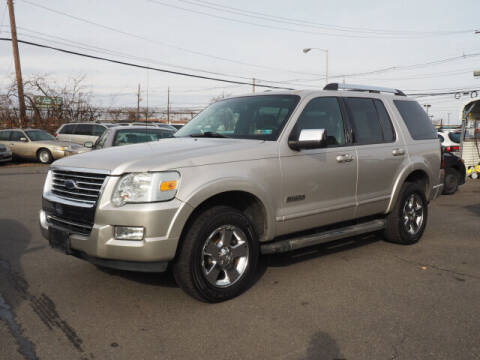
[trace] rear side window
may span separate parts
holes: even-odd
[[[62,134],[72,134],[74,133],[74,129],[75,125],[73,124],[67,124],[62,127],[59,133]]]
[[[393,142],[395,139],[395,133],[392,125],[391,120],[385,107],[382,101],[378,99],[375,99],[374,101],[377,112],[383,131],[384,141],[387,142]]]
[[[373,100],[368,98],[345,98],[345,102],[349,111],[350,116],[354,130],[355,138],[355,142],[361,144],[366,144],[379,143],[383,142],[383,135],[381,126],[378,118],[377,113]]]
[[[441,143],[445,142],[444,141],[444,137],[442,135],[438,135],[438,137]]]
[[[437,139],[437,133],[433,125],[428,117],[426,113],[422,108],[416,101],[398,100],[394,100],[394,103],[401,115],[408,129],[411,136],[414,140],[418,140]]]
[[[93,131],[93,126],[89,124],[79,124],[76,126],[75,133],[77,135],[89,135],[89,136],[93,135],[92,129]]]
[[[7,141],[9,140],[10,132],[11,131],[1,131],[0,134],[0,141]]]
[[[458,132],[449,132],[448,135],[449,138],[452,142],[459,143],[461,142],[460,135],[460,133]]]

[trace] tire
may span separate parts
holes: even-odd
[[[52,162],[53,158],[50,151],[47,149],[40,149],[37,153],[37,158],[39,162],[45,164],[49,164]]]
[[[258,264],[259,252],[259,245],[257,236],[253,226],[250,221],[241,211],[225,206],[215,206],[204,211],[197,216],[186,231],[177,256],[172,268],[174,277],[178,285],[187,293],[197,299],[207,302],[220,302],[236,297],[248,289],[253,282]]]
[[[445,173],[444,186],[443,194],[446,195],[450,195],[455,193],[458,190],[460,175],[455,169],[448,168],[450,169],[446,169]]]
[[[395,205],[391,212],[386,216],[386,227],[383,234],[386,241],[404,245],[409,245],[418,242],[424,232],[428,218],[428,205],[426,200],[424,188],[417,183],[405,182],[401,188],[399,196]],[[413,198],[413,203],[410,202]]]

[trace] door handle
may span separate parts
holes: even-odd
[[[336,156],[336,161],[340,163],[347,162],[351,162],[353,160],[353,156],[350,154],[344,154]]]
[[[400,148],[397,148],[392,151],[393,156],[401,156],[405,154],[405,150]]]

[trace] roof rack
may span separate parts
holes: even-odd
[[[406,94],[400,90],[396,89],[383,87],[363,85],[346,84],[336,83],[328,83],[324,88],[324,90],[343,90],[358,91],[362,91],[374,93],[379,93],[381,92],[386,93],[390,93],[401,96],[406,96]]]

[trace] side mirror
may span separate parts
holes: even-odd
[[[314,149],[326,147],[327,143],[327,131],[324,129],[305,129],[301,131],[298,140],[289,140],[288,143],[289,147],[294,150],[299,151],[302,149]]]
[[[93,142],[89,141],[90,142],[85,142],[84,145],[84,147],[92,149],[93,147]]]
[[[25,137],[21,137],[20,140],[22,142],[28,142],[27,138]]]

